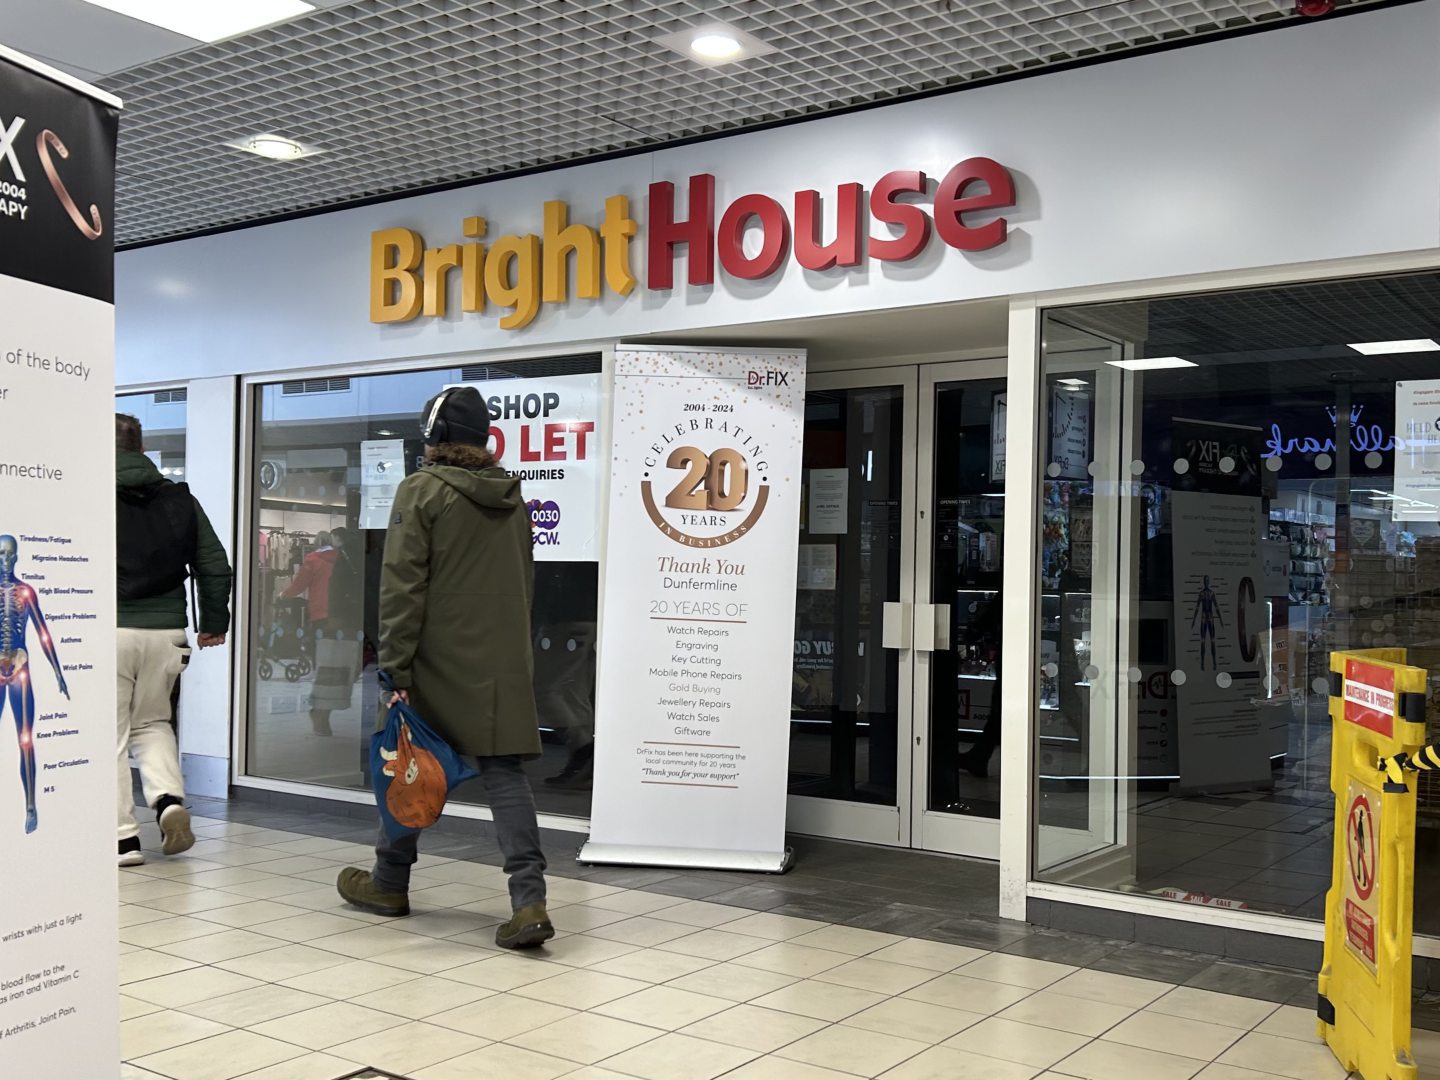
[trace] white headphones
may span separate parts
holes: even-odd
[[[439,416],[444,404],[455,388],[451,387],[444,390],[436,397],[426,421],[423,433],[423,440],[428,445],[432,445],[432,435],[435,431]]]

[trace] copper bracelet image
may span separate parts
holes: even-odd
[[[45,129],[36,138],[37,150],[45,172],[57,197],[75,225],[90,240],[98,239],[102,235],[103,227],[100,212],[94,203],[89,206],[90,218],[88,222],[65,187],[49,155],[52,146],[62,160],[69,158],[69,152],[58,136],[51,130]]]

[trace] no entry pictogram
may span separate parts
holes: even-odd
[[[1347,817],[1346,838],[1349,871],[1357,898],[1362,901],[1368,900],[1374,891],[1377,874],[1377,840],[1374,814],[1368,796],[1362,792],[1353,797]]]

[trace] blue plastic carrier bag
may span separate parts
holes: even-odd
[[[479,775],[406,703],[396,700],[389,708],[384,726],[372,735],[370,754],[372,784],[384,832],[393,840],[419,831],[433,824],[440,816],[451,788]],[[382,693],[387,696],[395,691],[388,675],[382,672],[379,677]]]

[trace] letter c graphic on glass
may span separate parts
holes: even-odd
[[[69,158],[69,152],[59,137],[52,130],[44,129],[36,138],[37,149],[43,168],[58,199],[77,228],[87,239],[94,240],[102,236],[103,228],[100,212],[94,202],[89,206],[90,220],[86,219],[61,180],[49,153],[52,147],[62,160]]]

